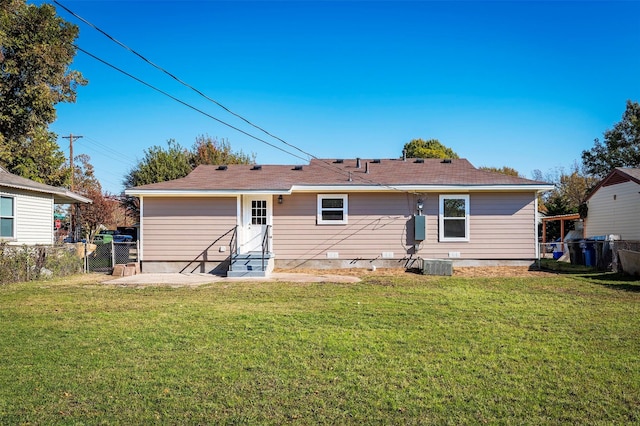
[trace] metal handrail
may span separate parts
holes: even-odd
[[[233,240],[236,239],[237,227],[232,228],[217,238],[206,248],[191,261],[187,263],[187,265],[179,272],[181,273],[188,269],[191,264],[195,262],[202,256],[205,262],[208,250],[233,231],[233,232],[229,246],[231,247],[235,246]],[[236,243],[237,247],[237,241]]]
[[[267,225],[265,234],[264,234],[262,242],[262,271],[265,271],[265,253],[268,252],[268,244],[271,225]]]
[[[230,251],[232,254],[236,254],[238,249],[238,225],[236,225],[233,229],[232,238],[231,236],[230,245]]]

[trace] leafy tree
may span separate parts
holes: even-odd
[[[118,203],[113,201],[110,195],[103,193],[101,185],[94,173],[94,168],[91,164],[89,155],[82,154],[74,157],[74,191],[92,200],[92,204],[80,204],[74,214],[79,213],[77,220],[80,224],[84,232],[84,237],[91,241],[102,225],[111,223],[118,207]]]
[[[56,135],[39,127],[34,133],[32,137],[24,140],[21,144],[15,146],[14,157],[11,168],[13,173],[35,181],[59,187],[64,186],[68,183],[71,171],[65,164],[66,158],[56,142]]]
[[[144,158],[134,167],[130,171],[125,177],[123,182],[126,187],[131,187],[177,179],[185,176],[192,171],[192,153],[174,140],[169,140],[166,148],[156,145],[151,147],[144,151]]]
[[[55,105],[60,102],[75,102],[77,86],[87,84],[81,73],[68,69],[76,53],[73,43],[78,34],[78,28],[56,16],[55,8],[47,3],[40,6],[27,5],[25,0],[0,0],[0,162],[11,172],[48,183],[59,184],[63,176],[52,172],[52,181],[46,172],[38,170],[43,163],[51,170],[59,165],[61,153],[52,134],[46,135],[48,125],[56,119]],[[32,152],[38,152],[35,157],[27,155]]]
[[[230,164],[250,164],[255,162],[255,155],[246,155],[241,151],[237,152],[233,152],[228,140],[223,139],[219,141],[208,136],[198,136],[192,150],[193,157],[192,162],[194,167],[203,164],[217,165]]]
[[[421,139],[414,139],[404,145],[404,156],[411,158],[431,158],[454,159],[458,159],[459,157],[452,149],[445,146],[436,139],[423,140]]]
[[[576,161],[570,171],[566,173],[563,167],[548,173],[544,179],[542,173],[537,169],[534,174],[534,179],[539,180],[545,180],[554,184],[555,188],[551,191],[545,194],[542,202],[539,207],[543,211],[550,216],[577,213],[584,217],[586,214],[586,209],[585,200],[590,190],[598,183],[599,179],[593,176],[586,174],[583,168]],[[556,222],[549,222],[547,225],[547,236],[551,240],[560,236],[560,224]],[[573,222],[569,222],[566,231],[574,229]]]
[[[503,166],[502,168],[483,166],[485,167],[480,167],[479,169],[483,170],[502,174],[510,176],[518,177],[522,177],[522,176],[518,171],[513,168],[507,166]]]
[[[640,103],[627,100],[626,109],[620,122],[616,123],[613,128],[604,132],[604,143],[596,138],[593,149],[582,152],[582,161],[587,173],[602,178],[616,167],[640,167]]]

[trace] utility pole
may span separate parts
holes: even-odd
[[[63,138],[69,139],[69,160],[71,172],[70,181],[70,190],[73,191],[74,189],[74,176],[73,155],[73,144],[74,138],[79,139],[83,137],[84,136],[75,136],[72,134],[68,135],[70,136],[63,136]]]
[[[63,136],[63,138],[69,139],[69,160],[71,172],[70,179],[70,190],[73,191],[74,189],[74,176],[75,172],[73,164],[73,143],[74,139],[79,139],[84,136],[74,136],[72,133],[68,136]],[[71,207],[70,212],[71,234],[74,242],[78,241],[81,236],[76,222],[78,215],[73,211],[78,209],[78,205],[76,204]]]

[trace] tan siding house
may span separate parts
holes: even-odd
[[[53,219],[54,211],[54,204],[88,203],[92,201],[62,188],[54,187],[29,180],[12,174],[0,167],[0,242],[16,245],[50,245],[54,243]]]
[[[590,237],[597,236],[619,235],[622,240],[640,240],[640,169],[626,168],[618,168],[613,171],[592,191],[587,200],[586,234]]]
[[[235,227],[236,223],[236,197],[204,197],[164,198],[144,197],[144,209],[141,219],[141,231],[144,236],[145,243],[142,248],[142,255],[147,262],[154,264],[165,262],[175,263],[173,267],[191,268],[200,267],[202,261],[222,263],[228,256],[227,244],[228,240],[215,244],[216,239]]]
[[[466,160],[412,159],[360,160],[314,160],[304,166],[263,165],[199,166],[185,178],[127,189],[125,193],[141,198],[141,255],[143,272],[172,271],[221,271],[230,268],[229,275],[246,276],[257,270],[273,268],[370,267],[404,267],[419,258],[451,259],[457,264],[480,264],[500,262],[529,261],[537,257],[537,193],[553,188],[549,184],[477,169]]]

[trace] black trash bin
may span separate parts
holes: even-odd
[[[570,263],[576,265],[584,265],[584,258],[581,246],[580,248],[581,243],[578,241],[571,241],[566,243],[569,249],[570,259]]]

